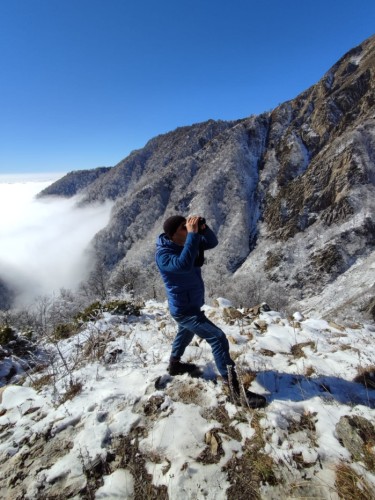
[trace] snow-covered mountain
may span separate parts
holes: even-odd
[[[319,82],[292,100],[282,104],[272,111],[232,122],[210,121],[181,128],[153,139],[141,150],[135,151],[113,168],[103,172],[82,190],[83,203],[109,199],[116,200],[109,225],[96,236],[94,245],[98,260],[104,264],[114,277],[120,268],[129,267],[148,268],[148,279],[143,281],[144,292],[150,296],[155,290],[156,269],[153,264],[154,242],[161,230],[163,219],[172,214],[200,213],[218,234],[220,245],[209,254],[210,270],[207,274],[208,296],[223,294],[238,302],[251,305],[255,287],[269,303],[282,296],[286,302],[307,300],[323,293],[326,288],[372,257],[375,246],[375,222],[374,218],[375,182],[375,37],[371,37],[342,57],[323,77]],[[356,301],[352,309],[366,311],[375,297],[367,292],[367,282],[362,285],[362,296],[355,292]],[[334,307],[344,311],[350,297],[339,305],[340,297],[336,296]],[[58,193],[64,178],[49,189],[49,194]],[[374,268],[368,269],[375,283]],[[354,285],[347,280],[346,291]]]
[[[206,307],[206,314],[225,331],[230,341],[231,356],[235,359],[244,385],[267,396],[268,406],[261,410],[250,410],[230,402],[215,374],[211,350],[205,342],[188,346],[185,356],[204,368],[204,378],[191,378],[187,375],[171,377],[166,372],[175,327],[164,304],[150,301],[143,305],[137,316],[112,314],[98,309],[77,333],[57,342],[45,341],[40,344],[39,364],[15,385],[7,385],[0,390],[0,462],[1,466],[0,495],[2,499],[149,499],[277,499],[282,498],[373,499],[375,488],[375,327],[369,324],[353,324],[349,327],[296,314],[290,320],[275,311],[237,310],[219,299],[215,307]],[[1,377],[6,380],[11,361],[2,364]]]

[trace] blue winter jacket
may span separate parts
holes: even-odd
[[[211,229],[207,227],[201,234],[188,232],[184,246],[179,246],[169,239],[164,233],[159,236],[157,242],[156,257],[156,263],[162,276],[165,286],[167,294],[170,312],[173,315],[182,315],[197,313],[204,304],[204,285],[201,273],[201,267],[193,265],[198,254],[201,241],[205,250],[213,248],[218,244],[217,238]]]

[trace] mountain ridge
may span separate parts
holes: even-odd
[[[276,288],[298,300],[320,293],[325,286],[347,270],[361,256],[365,256],[374,250],[374,235],[375,138],[374,107],[375,37],[373,36],[348,52],[324,74],[318,82],[293,99],[281,104],[271,111],[230,122],[210,121],[179,128],[151,139],[145,147],[132,153],[81,191],[81,204],[112,199],[116,201],[109,224],[94,237],[93,248],[98,258],[114,276],[119,265],[149,267],[150,284],[154,287],[157,277],[153,262],[154,241],[161,229],[163,220],[173,213],[201,213],[218,234],[220,245],[208,257],[212,266],[208,282],[208,291],[220,289],[220,280],[213,277],[212,272],[226,276],[226,287],[238,294],[243,287],[238,282],[261,280],[265,293]],[[151,292],[147,283],[144,292]]]

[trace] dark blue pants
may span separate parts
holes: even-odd
[[[186,348],[190,343],[195,335],[205,340],[210,344],[218,371],[224,378],[228,379],[228,370],[227,366],[236,366],[229,354],[229,343],[224,332],[209,320],[202,311],[189,315],[173,315],[173,317],[178,324],[178,331],[175,339],[172,345],[171,359],[180,360]]]

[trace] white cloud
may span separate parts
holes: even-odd
[[[22,292],[19,298],[22,303],[28,302],[38,295],[58,292],[61,287],[74,288],[86,277],[89,267],[89,257],[85,252],[92,237],[108,223],[112,203],[77,208],[77,197],[69,199],[55,198],[36,199],[35,195],[51,183],[51,179],[47,181],[34,179],[23,182],[4,180],[0,175],[0,278],[4,278],[8,283],[16,285]]]

